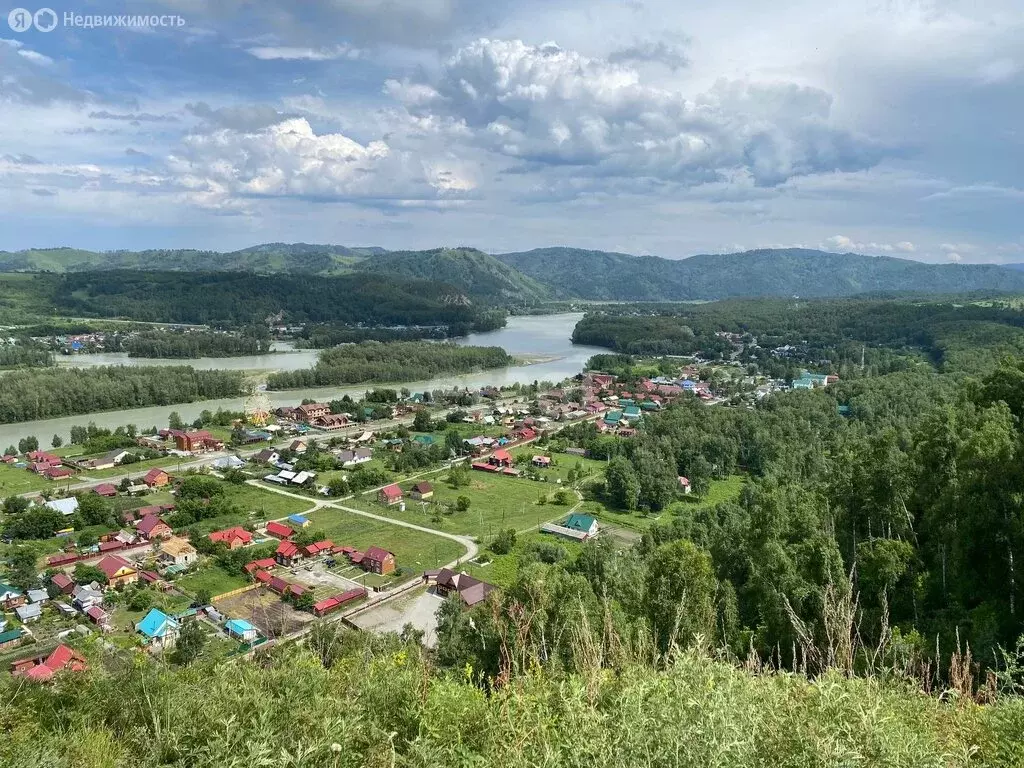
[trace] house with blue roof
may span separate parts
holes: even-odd
[[[300,528],[305,528],[310,525],[310,521],[304,515],[295,514],[288,517],[288,522],[293,525]]]
[[[225,623],[225,629],[230,637],[237,639],[243,642],[249,643],[255,641],[258,637],[258,631],[254,625],[243,619],[232,619]]]
[[[168,616],[158,609],[152,608],[149,612],[136,626],[136,630],[143,635],[150,647],[166,648],[174,645],[180,631],[180,624],[174,619]]]

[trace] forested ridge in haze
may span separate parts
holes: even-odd
[[[116,251],[105,253],[63,248],[0,253],[0,272],[92,272],[106,270],[255,273],[288,277],[302,275],[335,276],[353,272],[418,278],[443,283],[478,301],[498,306],[527,307],[553,300],[626,301],[684,301],[756,296],[834,297],[876,292],[962,293],[973,291],[1024,291],[1024,273],[992,264],[933,264],[907,259],[795,248],[761,249],[739,253],[701,254],[679,259],[560,247],[491,255],[471,247],[392,251],[376,248],[350,248],[346,246],[272,243],[226,253],[186,250]]]

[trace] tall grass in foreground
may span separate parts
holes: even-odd
[[[694,651],[678,654],[660,671],[643,664],[558,676],[537,668],[516,676],[489,694],[471,682],[473,672],[438,674],[417,645],[347,633],[328,644],[279,649],[253,662],[173,670],[139,662],[103,672],[103,658],[93,654],[93,671],[46,688],[7,681],[0,707],[0,765],[20,768],[202,766],[257,768],[261,766],[497,766],[608,767],[617,766],[1024,766],[1024,702],[1013,696],[985,706],[966,698],[943,701],[904,684],[825,673],[812,682],[800,675],[747,672]]]

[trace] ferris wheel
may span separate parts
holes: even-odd
[[[254,389],[247,398],[244,404],[244,411],[248,422],[255,426],[264,426],[268,423],[271,413],[272,407],[269,399],[265,393],[259,390]]]

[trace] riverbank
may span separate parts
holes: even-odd
[[[473,334],[454,340],[459,345],[500,346],[516,359],[516,364],[509,367],[461,375],[444,376],[426,380],[275,391],[265,393],[272,407],[294,405],[305,399],[321,401],[360,396],[370,388],[385,387],[406,387],[413,391],[460,388],[478,389],[485,386],[506,386],[544,381],[558,382],[581,372],[588,358],[607,351],[602,348],[571,344],[570,335],[583,313],[566,313],[557,315],[511,317],[505,328],[490,332]],[[96,412],[73,416],[0,425],[0,445],[17,444],[21,438],[33,435],[48,444],[54,433],[68,441],[71,427],[92,422],[100,427],[111,429],[131,423],[142,429],[166,424],[169,413],[175,410],[187,424],[197,418],[202,410],[243,410],[245,396],[178,404]],[[314,361],[318,350],[280,351],[258,357],[286,361],[309,354]],[[236,370],[246,371],[247,382],[259,382],[249,372],[254,369],[240,364]],[[226,358],[215,362],[239,362],[243,358]],[[519,358],[532,359],[538,362],[519,362]],[[272,364],[255,367],[273,370]],[[87,356],[76,356],[74,360],[82,360]],[[194,368],[197,361],[188,361]],[[167,361],[152,361],[157,364]]]

